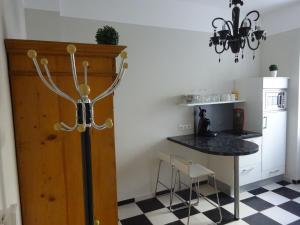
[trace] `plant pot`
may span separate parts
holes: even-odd
[[[271,77],[277,77],[277,75],[278,71],[276,70],[274,71],[270,71]]]

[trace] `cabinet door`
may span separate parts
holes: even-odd
[[[280,175],[277,173],[274,171],[282,171],[281,174],[285,172],[281,170],[285,167],[286,149],[286,127],[287,111],[278,111],[280,112],[265,113],[263,119],[263,137],[262,160],[262,169],[264,174],[268,174],[265,176],[269,177],[273,176],[272,174]]]

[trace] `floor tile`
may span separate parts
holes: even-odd
[[[226,224],[227,225],[249,225],[249,224],[242,220],[236,220],[238,221],[234,221]]]
[[[240,200],[243,200],[254,196],[254,195],[246,191],[241,193],[240,194]]]
[[[200,189],[199,189],[201,194],[205,196],[207,196],[215,193],[215,191],[214,187],[213,187],[208,184],[203,184],[205,185],[200,185]]]
[[[214,225],[215,223],[207,217],[204,215],[200,213],[190,217],[190,223],[188,224],[193,225]],[[188,218],[185,218],[181,220],[184,224],[187,224]]]
[[[219,192],[219,196],[220,204],[223,205],[224,205],[234,202],[234,199],[222,192]],[[217,203],[217,198],[215,194],[213,194],[208,196],[206,197],[210,199],[214,202]]]
[[[132,217],[143,214],[143,213],[138,206],[134,203],[129,203],[131,204],[128,204],[121,206],[118,207],[118,215],[119,220],[120,220]]]
[[[279,223],[284,225],[289,224],[298,220],[299,218],[299,217],[285,210],[278,207],[275,207],[271,208],[261,212],[261,213]]]
[[[268,190],[271,191],[282,187],[282,185],[276,183],[273,183],[263,186],[263,188]]]
[[[187,201],[189,201],[190,194],[190,190],[188,189],[184,189],[186,190],[177,191],[176,193],[182,198]],[[195,193],[193,190],[192,195],[192,199],[196,199],[197,197],[196,191]]]
[[[241,202],[242,202],[247,205],[256,210],[259,211],[265,210],[274,206],[274,205],[255,196],[247,199],[242,200]]]
[[[290,201],[278,206],[279,207],[291,213],[293,213],[293,214],[298,216],[299,218],[300,216],[300,204],[292,201]]]
[[[257,195],[267,192],[268,190],[261,187],[250,191],[248,192],[254,195]]]
[[[215,209],[202,213],[211,220],[215,222],[218,222],[220,218],[219,215],[219,211],[218,209]],[[222,220],[224,224],[228,222],[228,221],[232,222],[233,220],[233,215],[229,212],[226,210],[222,208],[221,207],[221,211],[223,220]]]
[[[297,221],[296,221],[292,223],[288,224],[289,225],[300,225],[300,220],[299,220]]]
[[[168,225],[186,225],[184,223],[179,220],[171,223],[165,224]]]
[[[299,198],[293,199],[293,201],[299,203],[300,205],[300,196]]]
[[[132,217],[127,219],[121,220],[121,224],[124,225],[153,225],[148,219],[145,215],[140,215],[138,216]]]
[[[178,219],[182,219],[186,217],[188,217],[188,208],[184,208],[184,209],[177,210],[172,213],[177,216]],[[200,213],[197,209],[192,206],[191,209],[190,215],[194,215]],[[174,209],[184,206],[184,204],[179,204],[177,205],[176,205],[172,208]]]
[[[274,205],[279,205],[289,201],[289,199],[283,196],[277,194],[273,192],[269,191],[270,192],[267,192],[256,196]]]
[[[164,208],[162,209],[156,210],[145,214],[146,216],[152,224],[157,225],[164,225],[173,222],[177,221],[179,219],[171,212],[170,212],[168,208]]]
[[[153,199],[144,200],[136,203],[141,210],[145,213],[156,210],[166,207],[157,199],[155,198],[151,198]]]
[[[276,189],[272,191],[283,196],[290,199],[295,199],[299,197],[300,197],[300,192],[298,192],[294,190],[284,187],[278,189]]]
[[[300,184],[289,184],[291,185],[287,185],[286,187],[296,191],[300,192]]]
[[[262,214],[258,213],[259,214],[255,214],[251,216],[244,218],[243,220],[249,224],[250,225],[279,225],[281,224],[277,222]]]
[[[204,199],[202,198],[200,198],[199,204],[195,206],[194,207],[199,211],[203,213],[203,212],[211,210],[217,207],[214,206],[210,203]]]
[[[240,218],[244,218],[257,213],[259,211],[256,211],[256,210],[241,202],[240,205]],[[222,206],[222,208],[223,208],[232,214],[234,214],[234,203],[230,203],[230,204]]]
[[[279,182],[276,183],[283,186],[286,186],[290,184],[289,182],[285,181],[281,181]]]
[[[162,196],[158,196],[157,198],[165,207],[169,207],[170,203],[170,195],[160,195]],[[173,198],[173,204],[175,205],[181,203],[181,202],[175,195]]]

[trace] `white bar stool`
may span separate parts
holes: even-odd
[[[171,192],[171,190],[173,184],[174,176],[174,166],[172,166],[173,162],[173,160],[175,157],[175,155],[171,153],[165,152],[159,151],[161,152],[158,152],[157,156],[159,160],[159,164],[157,177],[156,181],[155,192],[155,198],[157,195],[158,184],[162,185],[164,187]],[[171,187],[168,187],[168,185],[164,184],[160,179],[161,166],[163,162],[167,164],[172,168],[171,183]],[[171,195],[169,196],[171,197]],[[171,200],[171,198],[169,199]],[[180,178],[179,179],[180,181]]]
[[[198,201],[199,204],[199,197],[201,197],[211,204],[217,208],[218,208],[219,212],[220,219],[217,223],[217,224],[221,223],[222,219],[222,215],[221,210],[217,186],[216,182],[215,173],[207,168],[197,163],[195,163],[179,158],[174,158],[171,162],[176,171],[175,180],[172,186],[171,190],[171,194],[170,209],[172,209],[173,196],[175,195],[180,198],[182,198],[180,196],[176,194],[175,189],[174,189],[176,184],[178,171],[179,171],[183,174],[189,177],[189,184],[188,186],[190,191],[189,198],[189,202],[187,206],[185,208],[188,207],[188,220],[187,225],[189,225],[190,219],[190,215],[192,203],[191,204],[192,198],[193,184],[195,184],[195,192],[197,193]],[[210,177],[213,179],[214,187],[218,205],[217,205],[207,198],[200,193],[200,178],[206,177],[204,176]],[[176,209],[175,211],[183,208],[183,207]]]

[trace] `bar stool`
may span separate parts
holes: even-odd
[[[172,162],[171,162],[176,171],[175,180],[173,184],[172,183],[171,194],[170,209],[172,209],[173,196],[176,195],[176,197],[181,198],[175,191],[173,188],[176,184],[178,171],[185,175],[189,178],[189,191],[190,189],[189,198],[189,202],[187,206],[185,208],[188,208],[188,220],[187,225],[189,225],[190,219],[190,215],[192,203],[191,202],[192,198],[193,184],[195,184],[195,192],[197,193],[198,201],[199,204],[199,197],[201,197],[211,204],[215,207],[218,208],[219,212],[220,219],[217,223],[217,224],[221,223],[222,219],[222,216],[220,204],[217,187],[215,175],[215,173],[207,168],[197,163],[193,163],[192,161],[188,161],[180,158],[173,158]],[[207,198],[200,193],[200,178],[206,177],[204,176],[211,177],[213,180],[214,186],[217,199],[217,205]],[[182,207],[177,209],[175,211],[183,208]]]
[[[158,184],[162,185],[164,187],[171,192],[171,190],[174,178],[174,166],[172,166],[173,162],[173,158],[174,160],[175,156],[174,154],[160,151],[161,152],[158,152],[157,156],[159,160],[158,172],[156,181],[155,194],[155,198],[157,195]],[[166,163],[168,165],[172,168],[171,183],[171,187],[169,187],[160,180],[160,176],[161,168],[162,163]],[[180,178],[179,179],[180,181]]]

